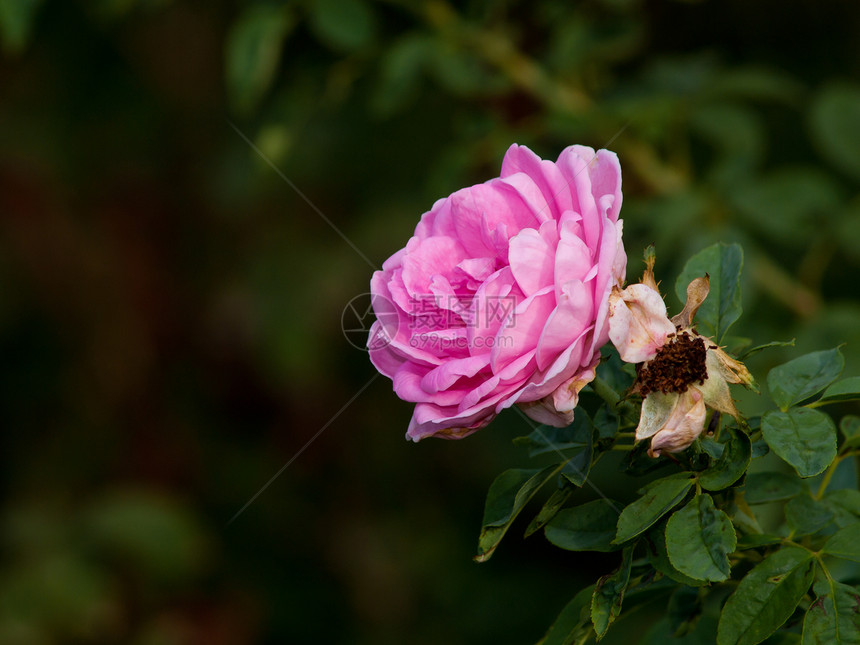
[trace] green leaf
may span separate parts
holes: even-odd
[[[764,546],[768,546],[781,543],[783,539],[780,535],[758,534],[753,533],[744,535],[738,538],[736,550],[745,550],[753,548],[759,548]]]
[[[763,437],[774,452],[795,469],[800,477],[810,477],[821,473],[831,464],[837,453],[835,424],[829,416],[819,411],[806,408],[793,408],[787,412],[777,411],[770,411],[765,414],[762,420]]]
[[[618,519],[618,511],[606,500],[600,499],[572,508],[561,510],[549,523],[545,529],[546,538],[552,543],[561,548],[573,551],[611,551],[621,547],[613,543]]]
[[[665,533],[666,526],[666,522],[661,522],[647,533],[646,538],[648,560],[656,570],[668,578],[681,584],[693,587],[704,585],[704,582],[689,577],[680,572],[672,566],[667,553]]]
[[[860,491],[853,489],[841,489],[839,490],[827,490],[822,501],[834,515],[834,522],[837,528],[843,528],[855,523],[860,519]]]
[[[759,472],[747,474],[744,487],[746,501],[750,504],[758,504],[788,500],[803,492],[803,483],[795,477],[779,472]]]
[[[785,510],[786,520],[794,536],[803,536],[815,533],[827,526],[834,518],[833,512],[825,505],[815,500],[808,494],[795,497],[786,504]]]
[[[584,447],[567,462],[562,469],[561,473],[563,478],[578,487],[582,486],[587,478],[591,468],[593,460],[595,438],[596,432],[592,427],[587,430],[589,438]]]
[[[563,486],[555,491],[544,504],[538,513],[528,526],[523,536],[528,537],[545,526],[549,522],[553,519],[572,494],[574,489],[568,486]]]
[[[860,89],[857,85],[840,83],[829,86],[815,97],[810,114],[810,123],[813,134],[812,139],[819,147],[824,156],[837,168],[851,175],[856,179],[860,177]]]
[[[829,494],[844,489],[850,489],[856,491],[858,486],[858,480],[857,459],[853,458],[841,458],[837,464],[833,467],[833,472],[829,475],[829,479],[825,489]],[[807,488],[811,491],[816,491],[820,489],[825,479],[828,475],[826,471],[816,477],[807,481]]]
[[[745,500],[745,496],[742,494],[736,494],[726,509],[727,514],[731,517],[733,524],[746,534],[761,534],[763,531],[754,513]]]
[[[746,471],[750,463],[752,454],[751,443],[748,435],[740,430],[730,426],[725,430],[729,435],[729,439],[726,443],[722,454],[716,462],[707,470],[699,474],[699,483],[705,489],[714,491],[721,490],[735,483]]]
[[[852,415],[847,415],[840,420],[840,430],[846,439],[853,439],[856,437],[860,437],[860,416]]]
[[[860,417],[853,415],[846,415],[840,420],[839,429],[845,439],[840,447],[840,451],[844,453],[848,451],[853,450],[860,447]]]
[[[569,455],[575,450],[579,450],[592,445],[592,424],[586,412],[578,408],[573,422],[570,426],[560,428],[542,425],[538,427],[528,435],[515,438],[513,442],[517,445],[528,447],[529,457],[533,457],[548,453]]]
[[[673,463],[664,454],[656,459],[648,455],[648,451],[650,442],[646,441],[640,441],[635,444],[631,450],[627,451],[619,466],[620,470],[631,476],[641,476],[649,473]]]
[[[591,635],[592,629],[590,617],[590,609],[595,585],[590,585],[576,594],[574,598],[562,609],[555,621],[538,645],[581,645]]]
[[[860,643],[860,593],[853,587],[829,579],[818,582],[813,586],[818,599],[808,608],[803,624],[802,645],[827,645],[856,644]]]
[[[669,558],[675,569],[688,576],[698,580],[716,582],[727,579],[731,573],[727,555],[735,550],[737,541],[735,532],[730,519],[723,511],[716,509],[710,494],[696,495],[684,508],[674,513],[669,519],[666,528],[666,542]]]
[[[752,458],[754,459],[762,457],[770,453],[770,449],[767,443],[763,439],[759,439],[752,443]]]
[[[817,407],[822,405],[856,400],[860,400],[860,377],[855,376],[843,379],[838,381],[827,388],[821,398],[809,407]]]
[[[771,397],[781,410],[786,411],[792,406],[812,396],[825,388],[838,378],[844,367],[844,359],[838,347],[833,349],[815,352],[799,357],[774,368],[768,373],[767,382]]]
[[[257,106],[271,85],[278,67],[284,40],[294,25],[294,17],[283,5],[253,5],[244,11],[231,28],[226,40],[225,51],[225,80],[227,92],[234,109],[241,113],[248,113]]]
[[[43,0],[0,0],[0,38],[2,42],[4,51],[8,53],[18,53],[22,51],[30,38],[34,21],[37,12]]]
[[[324,43],[335,49],[348,52],[369,45],[375,37],[376,31],[376,17],[369,3],[362,0],[313,0],[310,6],[310,24],[316,36]]]
[[[618,518],[616,535],[614,542],[619,544],[631,539],[649,528],[682,500],[693,485],[694,480],[688,477],[679,478],[674,475],[651,483],[646,487],[644,495],[626,507]]]
[[[625,592],[624,601],[626,608],[630,609],[660,599],[665,596],[667,601],[671,593],[679,587],[673,580],[663,577],[653,576],[650,572],[646,572],[645,575],[641,575],[631,580]],[[638,565],[645,564],[641,561],[633,563]]]
[[[812,552],[796,547],[784,547],[771,555],[751,570],[741,581],[722,609],[717,636],[717,645],[754,645],[763,641],[781,626],[791,615],[810,586],[814,576],[814,561]]]
[[[728,245],[719,243],[708,247],[691,258],[687,263],[676,281],[675,290],[681,302],[685,302],[687,285],[694,279],[709,274],[710,278],[710,292],[698,311],[696,321],[703,334],[719,342],[728,329],[740,316],[742,311],[741,300],[740,280],[743,263],[743,251],[739,244]]]
[[[591,616],[595,631],[598,639],[602,638],[606,633],[611,623],[615,621],[620,613],[625,589],[629,581],[634,545],[629,545],[622,551],[622,563],[616,571],[609,575],[601,577],[597,583],[592,597]]]
[[[598,440],[602,439],[611,438],[615,436],[619,428],[620,420],[618,413],[608,404],[604,404],[595,413],[593,422],[597,433]]]
[[[500,474],[491,485],[486,500],[479,542],[478,553],[474,558],[477,562],[484,562],[490,558],[512,523],[527,503],[541,487],[558,473],[560,466],[552,465],[539,470],[535,469],[509,469]]]
[[[670,598],[667,607],[667,616],[673,637],[678,638],[685,636],[694,630],[702,613],[702,599],[699,589],[687,586],[679,586]]]
[[[705,613],[698,621],[692,632],[676,638],[667,617],[662,618],[653,624],[643,636],[635,640],[636,645],[713,645],[717,626],[716,618]]]
[[[743,352],[742,354],[738,355],[738,360],[742,361],[754,354],[766,349],[777,347],[782,347],[795,346],[795,339],[788,341],[775,341],[753,347]]]
[[[860,521],[841,529],[828,539],[821,551],[822,554],[856,562],[860,562]]]

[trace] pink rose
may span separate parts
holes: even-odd
[[[392,255],[372,277],[371,286],[376,320],[369,337],[370,358],[379,371],[393,380],[394,391],[401,399],[417,404],[406,437],[416,441],[429,436],[461,438],[486,425],[501,410],[517,403],[536,421],[561,427],[571,422],[580,389],[593,379],[600,350],[608,339],[608,299],[612,288],[623,283],[626,265],[619,216],[622,200],[620,167],[615,153],[581,146],[567,147],[555,163],[541,159],[525,146],[513,145],[506,153],[499,178],[458,191],[436,203],[425,213],[405,248]]]

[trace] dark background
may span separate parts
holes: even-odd
[[[639,273],[641,247],[656,241],[659,277],[668,293],[688,256],[715,241],[740,242],[745,248],[744,317],[733,332],[759,343],[797,338],[797,348],[760,353],[751,364],[761,381],[767,368],[801,352],[844,344],[849,373],[860,374],[860,84],[860,14],[854,1],[684,2],[623,0],[488,2],[326,0],[235,2],[112,0],[0,0],[0,413],[2,417],[2,566],[0,570],[0,643],[238,643],[475,644],[535,642],[573,593],[616,566],[616,556],[581,556],[552,549],[539,534],[523,542],[519,522],[489,564],[472,563],[486,488],[500,470],[528,463],[510,439],[530,429],[512,412],[463,442],[404,442],[411,406],[396,400],[386,379],[375,375],[364,351],[352,347],[341,331],[341,314],[350,299],[367,291],[372,268],[406,243],[421,213],[452,190],[497,176],[504,150],[516,141],[551,159],[572,142],[617,150],[623,167],[625,235],[631,279]],[[632,493],[606,461],[594,476],[596,485],[622,498]],[[612,630],[608,643],[635,640],[654,618],[644,615]],[[231,518],[289,461],[289,466],[231,523]],[[759,399],[744,397],[748,410],[758,412]]]

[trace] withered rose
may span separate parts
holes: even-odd
[[[728,387],[729,382],[754,387],[754,380],[744,365],[731,357],[710,339],[698,334],[693,327],[693,318],[710,291],[709,276],[697,278],[688,285],[686,303],[681,313],[670,319],[654,278],[652,255],[641,282],[622,289],[614,287],[609,300],[609,336],[624,361],[638,365],[634,391],[644,396],[640,420],[634,436],[637,441],[651,438],[649,453],[654,458],[665,452],[678,452],[687,448],[703,432],[707,407],[719,412],[739,417]]]

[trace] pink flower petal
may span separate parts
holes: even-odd
[[[528,296],[553,283],[555,253],[554,247],[549,244],[539,232],[533,229],[524,229],[511,239],[508,254],[509,264],[516,280],[524,294]]]
[[[554,265],[554,280],[556,288],[557,297],[560,297],[562,285],[572,280],[577,280],[581,282],[585,282],[587,274],[595,268],[595,263],[592,257],[592,252],[581,238],[575,232],[577,226],[576,222],[567,221],[562,224],[560,231],[560,238],[556,250]]]
[[[599,303],[595,317],[595,333],[592,345],[592,351],[597,351],[609,341],[609,326],[608,321],[610,294],[615,287],[623,284],[625,278],[627,258],[622,242],[622,234],[623,222],[612,223],[606,220],[597,263],[594,265],[597,269],[596,278],[593,285],[596,303]]]
[[[500,327],[496,335],[494,345],[491,351],[491,366],[494,373],[498,373],[510,362],[529,351],[536,349],[544,326],[550,314],[555,307],[554,287],[550,286],[537,292],[520,303]]]
[[[402,280],[409,293],[414,296],[422,296],[427,295],[432,277],[437,274],[448,275],[456,265],[468,257],[462,244],[454,238],[434,236],[421,241],[402,259],[403,269]]]
[[[572,210],[572,206],[567,182],[556,164],[547,160],[543,160],[526,147],[514,144],[508,150],[503,161],[501,173],[502,179],[520,172],[529,176],[539,189],[547,203],[539,212],[548,212],[552,218],[558,220],[563,212],[567,210]]]
[[[537,365],[540,370],[546,370],[560,353],[582,335],[593,323],[593,302],[591,293],[580,280],[571,280],[562,286],[562,292],[555,309],[549,316],[539,338],[537,356]]]

